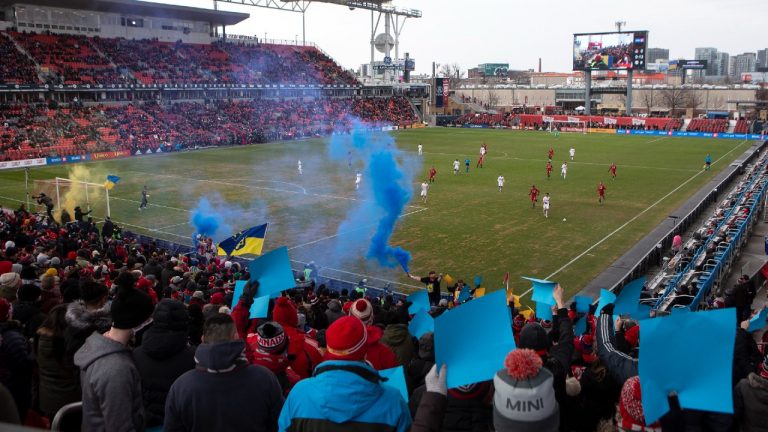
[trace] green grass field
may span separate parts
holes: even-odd
[[[752,144],[738,141],[583,134],[563,134],[558,138],[542,132],[434,128],[396,132],[395,137],[400,148],[414,153],[419,142],[424,146],[422,173],[413,183],[414,197],[396,229],[392,242],[413,252],[412,273],[422,276],[431,269],[471,281],[475,275],[482,275],[488,289],[500,288],[503,275],[508,270],[517,294],[529,288],[520,275],[557,279],[571,296],[677,208],[686,199]],[[375,220],[352,220],[339,229],[340,224],[368,194],[354,189],[354,170],[328,158],[325,140],[318,139],[95,162],[79,165],[81,173],[68,173],[74,166],[47,167],[31,170],[31,178],[39,191],[43,180],[71,176],[101,184],[109,173],[123,178],[111,193],[111,218],[131,230],[182,243],[191,243],[190,211],[201,197],[207,197],[227,215],[227,222],[236,230],[269,221],[265,250],[286,245],[295,261],[315,260],[328,274],[355,282],[364,275],[401,283],[412,284],[398,269],[384,269],[363,259]],[[25,199],[23,171],[0,172],[0,204],[15,207]],[[532,184],[551,195],[551,217],[544,219],[539,205],[533,210],[527,194]],[[439,171],[431,188],[426,206],[419,201],[418,185],[432,165]],[[576,148],[575,162],[569,162],[568,180],[559,179],[559,165],[568,158],[568,148]],[[142,185],[150,187],[150,208],[143,212],[137,210]],[[555,147],[553,179],[546,180],[545,165],[549,146]],[[482,142],[487,142],[489,152],[483,170],[474,166]],[[607,202],[598,206],[596,187],[600,180],[607,184]],[[105,213],[103,198],[90,196],[97,218]],[[716,162],[708,173],[701,169],[707,152]],[[618,165],[618,178],[612,181],[607,170],[612,161]],[[452,161],[457,158],[463,163],[460,175],[452,175]],[[507,179],[503,192],[497,192],[496,179],[501,173]],[[472,159],[470,174],[462,172],[465,157]],[[305,174],[299,176],[296,164],[301,158]]]

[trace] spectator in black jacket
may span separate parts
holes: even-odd
[[[187,327],[190,320],[184,304],[176,300],[164,299],[158,303],[153,315],[153,324],[143,335],[141,345],[133,351],[134,361],[142,380],[142,396],[144,403],[147,428],[161,427],[163,423],[166,398],[173,382],[184,373],[195,367],[195,348],[190,346],[188,342]]]
[[[23,425],[28,409],[31,404],[32,372],[35,361],[33,355],[30,351],[26,340],[21,331],[21,325],[16,321],[12,320],[11,305],[6,299],[0,297],[0,336],[2,343],[0,343],[0,384],[6,386],[12,395],[18,410],[18,414]]]

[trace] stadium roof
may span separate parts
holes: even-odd
[[[28,5],[83,10],[110,13],[128,14],[139,16],[174,18],[186,20],[210,22],[214,25],[234,25],[247,19],[250,15],[246,13],[242,13],[184,6],[171,5],[134,0],[69,0],[65,2],[58,0],[0,0],[0,7]]]

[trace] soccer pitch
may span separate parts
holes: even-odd
[[[421,173],[413,182],[413,198],[398,223],[391,243],[412,252],[411,272],[422,277],[431,269],[468,281],[481,274],[487,289],[501,288],[503,275],[509,270],[515,293],[524,293],[530,286],[519,276],[532,276],[559,281],[571,296],[675,210],[686,199],[753,144],[743,141],[564,133],[557,137],[545,132],[434,128],[394,132],[399,148],[415,154],[418,143],[423,145]],[[102,184],[109,173],[122,178],[110,193],[112,219],[129,230],[184,244],[191,244],[190,215],[201,197],[207,197],[234,231],[269,221],[265,250],[287,245],[291,258],[299,263],[314,260],[325,274],[354,282],[365,276],[406,284],[394,288],[407,290],[414,284],[398,269],[386,269],[364,259],[376,220],[354,220],[356,206],[372,197],[366,187],[355,190],[355,168],[329,158],[326,138],[140,157],[81,164],[80,179]],[[0,204],[15,208],[25,199],[23,171],[0,172]],[[31,170],[33,182],[67,176],[76,165],[60,165]],[[439,171],[424,205],[419,198],[419,185],[432,165]],[[150,190],[149,209],[139,212],[140,190],[146,184]],[[548,192],[551,197],[550,218],[543,218],[540,196]],[[546,180],[545,166],[550,145],[554,150],[552,179]],[[104,200],[91,196],[96,220],[104,216]],[[534,183],[541,192],[536,209],[531,208],[528,191]],[[484,168],[475,168],[482,142],[489,146]],[[607,186],[606,202],[599,206],[596,188],[601,180]],[[714,161],[711,172],[701,168],[708,152]],[[611,180],[608,168],[614,161],[618,166],[617,179]],[[568,161],[567,180],[559,177],[561,162]],[[502,174],[507,182],[499,193],[496,179]],[[461,161],[460,173],[452,174],[453,159]],[[470,173],[464,173],[464,159],[471,159]],[[567,153],[572,146],[576,150],[574,162]],[[302,160],[303,174],[298,173],[297,161]]]

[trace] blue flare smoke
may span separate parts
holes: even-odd
[[[223,213],[214,208],[206,197],[201,197],[198,202],[197,205],[193,210],[190,217],[190,224],[196,229],[192,236],[192,243],[196,245],[196,238],[198,234],[213,238],[217,240],[227,237],[231,234],[232,229],[225,221],[225,217]]]

